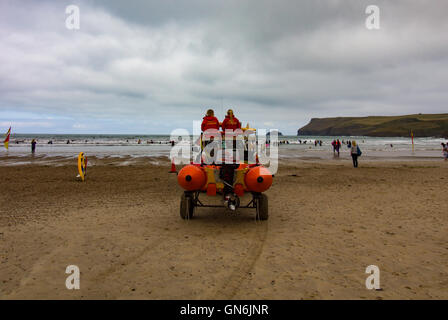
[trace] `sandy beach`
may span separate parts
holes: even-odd
[[[21,165],[1,167],[0,196],[0,299],[448,299],[448,203],[447,199],[448,163],[440,160],[422,161],[360,161],[360,168],[353,169],[349,160],[298,160],[282,161],[272,187],[267,193],[269,197],[270,219],[265,222],[255,222],[253,210],[243,209],[235,214],[224,209],[199,208],[193,221],[183,221],[179,215],[179,202],[182,191],[176,181],[176,175],[169,173],[169,162],[161,158],[152,163],[143,161],[119,167],[120,159],[92,159],[86,183],[76,181],[76,163],[65,160],[58,165]],[[366,290],[366,267],[371,264],[379,266],[382,291]],[[65,286],[67,265],[77,265],[81,271],[81,290],[68,290]],[[215,201],[219,199],[203,197],[204,201]]]

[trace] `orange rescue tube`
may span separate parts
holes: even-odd
[[[177,177],[179,185],[186,190],[189,191],[201,190],[204,186],[206,182],[206,175],[204,171],[200,168],[196,166],[192,165],[187,165],[180,170]]]
[[[245,183],[249,191],[256,192],[263,192],[267,190],[272,184],[273,179],[271,174],[267,168],[260,166],[252,168],[248,171],[245,177]]]

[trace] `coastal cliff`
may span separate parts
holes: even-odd
[[[435,137],[448,137],[448,113],[443,114],[418,114],[398,116],[379,116],[357,117],[316,118],[314,118],[305,126],[298,130],[297,135],[330,136],[363,136],[386,137],[388,136],[409,137],[411,130],[416,137],[434,136]]]

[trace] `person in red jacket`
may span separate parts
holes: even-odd
[[[206,115],[203,119],[201,126],[202,133],[201,134],[201,150],[205,150],[203,149],[209,144],[213,142],[217,136],[218,134],[220,139],[220,133],[219,135],[218,131],[220,127],[220,124],[218,120],[214,115],[214,111],[212,109],[208,109]],[[212,149],[210,153],[210,157],[214,157],[214,150]]]
[[[224,131],[227,129],[235,130],[237,129],[241,129],[241,124],[239,120],[235,117],[232,109],[228,109],[226,117],[222,124],[222,127]]]
[[[209,129],[214,129],[219,130],[220,126],[220,124],[218,120],[214,115],[214,111],[212,109],[208,109],[206,115],[203,119],[202,126],[201,124],[201,129],[203,132]]]

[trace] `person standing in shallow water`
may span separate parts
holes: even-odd
[[[36,147],[36,143],[37,143],[35,139],[32,139],[31,146],[31,151],[34,155]]]
[[[351,148],[351,156],[353,161],[353,165],[356,169],[358,166],[358,158],[361,154],[361,152],[358,146],[357,145],[356,141],[352,141]]]

